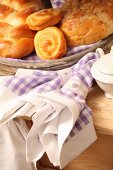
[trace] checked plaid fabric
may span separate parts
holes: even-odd
[[[91,116],[91,109],[86,105],[85,100],[87,94],[84,96],[79,93],[80,92],[76,93],[65,86],[65,84],[62,80],[62,76],[56,71],[46,71],[37,70],[33,71],[32,75],[23,77],[14,76],[6,78],[4,81],[4,85],[9,89],[16,94],[16,95],[21,96],[33,90],[37,93],[45,93],[51,91],[52,91],[55,93],[57,93],[65,97],[70,98],[81,104],[82,110],[72,130],[67,139],[68,140],[71,138],[81,130],[90,122]],[[75,83],[79,81],[83,84],[84,84],[87,89],[89,89],[92,85],[93,78],[92,77],[90,70],[92,65],[98,58],[97,54],[95,53],[90,53],[86,55],[81,59],[80,59],[78,63],[74,65],[69,69],[71,69],[69,77],[70,77],[68,81],[73,80]]]
[[[54,8],[58,8],[62,6],[66,1],[67,0],[50,0],[53,7]]]

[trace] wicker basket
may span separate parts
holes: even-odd
[[[40,62],[34,62],[36,61],[29,62],[22,60],[20,61],[22,62],[18,62],[14,60],[10,60],[5,58],[0,58],[0,75],[14,75],[18,68],[34,69],[49,70],[58,70],[69,67],[78,62],[78,60],[84,56],[86,54],[90,52],[94,52],[97,48],[101,47],[105,52],[109,52],[110,49],[113,44],[113,34],[108,37],[97,43],[88,49],[81,52],[77,54],[68,57],[60,58],[62,59],[48,60],[46,63],[44,60],[40,60]]]

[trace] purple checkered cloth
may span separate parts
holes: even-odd
[[[33,89],[36,93],[40,93],[40,94],[48,92],[53,91],[53,92],[65,97],[70,98],[78,102],[81,106],[81,112],[72,130],[67,139],[68,140],[81,130],[90,122],[91,116],[91,109],[86,105],[85,101],[85,97],[80,94],[70,90],[69,88],[65,87],[65,83],[64,85],[62,79],[59,75],[57,71],[49,71],[36,70],[31,74],[33,75],[20,77],[18,76],[11,76],[5,79],[4,81],[4,85],[14,93],[19,96],[23,96],[23,95],[28,93],[32,91]],[[70,77],[69,81],[72,80],[76,81],[74,82],[80,81],[89,89],[92,85],[93,80],[90,69],[91,69],[92,64],[98,59],[98,57],[96,53],[89,53],[86,55],[81,59],[80,59],[78,63],[74,65],[69,69],[71,69],[69,77]]]
[[[62,7],[62,5],[67,1],[65,0],[50,0],[53,7],[53,8],[57,8]]]

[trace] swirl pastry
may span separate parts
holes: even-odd
[[[32,52],[34,51],[34,37],[36,33],[35,31],[29,29],[28,25],[26,23],[26,18],[31,14],[36,11],[40,9],[42,9],[41,0],[17,0],[1,0],[0,3],[0,57],[13,58],[20,58],[24,57],[28,55]]]
[[[101,40],[106,37],[113,33],[113,0],[70,0],[70,1],[67,12],[63,15],[63,18],[60,25],[60,28],[64,33],[67,43],[68,46],[76,46],[81,45],[94,43]]]
[[[50,26],[53,26],[60,22],[62,18],[62,14],[63,14],[61,10],[59,9],[50,8],[48,9],[44,9],[39,11],[32,14],[27,17],[26,22],[28,25],[30,29],[38,31]]]
[[[61,57],[66,53],[67,49],[66,42],[63,34],[61,30],[58,28],[54,26],[46,28],[45,29],[37,32],[34,39],[35,49],[36,52],[39,57],[39,58],[44,59],[50,60],[51,59],[56,59]]]

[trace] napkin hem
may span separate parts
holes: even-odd
[[[90,146],[97,138],[96,134],[92,120],[91,121],[91,122],[77,134],[73,137],[66,143],[64,145],[61,152],[60,163],[60,169],[63,169],[70,161],[74,159]],[[54,165],[56,166],[55,163]]]

